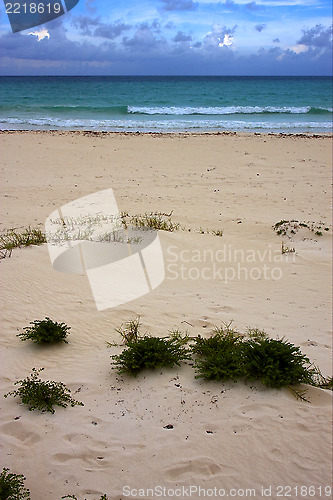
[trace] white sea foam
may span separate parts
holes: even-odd
[[[236,106],[214,107],[194,107],[190,106],[180,107],[172,106],[174,107],[150,107],[146,106],[142,107],[136,106],[128,106],[128,112],[134,114],[159,115],[219,115],[242,114],[263,114],[267,113],[296,114],[307,114],[311,110],[311,106],[299,107],[285,107],[263,106],[265,107],[257,106]]]
[[[4,118],[0,119],[0,129],[5,130],[15,129],[20,130],[31,130],[42,129],[47,130],[54,129],[73,130],[124,131],[161,132],[165,131],[169,132],[178,131],[205,131],[230,130],[239,131],[243,130],[250,131],[273,131],[277,132],[284,131],[317,131],[327,132],[332,131],[332,123],[328,121],[316,122],[318,121],[273,121],[239,120],[229,119],[225,120],[215,119],[213,120],[201,118],[195,119],[181,119],[181,118],[169,120],[129,119],[112,120],[78,119],[70,119],[43,117],[45,118]]]

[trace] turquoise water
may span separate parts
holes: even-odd
[[[309,132],[332,132],[332,79],[328,77],[0,77],[0,129],[37,130],[54,130],[139,131],[166,132],[178,131],[218,131]]]

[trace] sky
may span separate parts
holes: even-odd
[[[314,75],[332,75],[332,0],[326,0],[173,0],[82,0],[71,10],[64,15],[35,28],[13,33],[5,9],[5,1],[0,0],[0,75],[272,75]],[[43,30],[42,36],[36,34]]]

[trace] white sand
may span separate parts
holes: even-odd
[[[11,257],[0,261],[2,317],[1,395],[13,389],[14,381],[28,376],[32,367],[45,367],[42,378],[64,382],[85,406],[56,410],[55,415],[29,411],[14,398],[1,399],[1,466],[26,477],[32,500],[59,500],[62,495],[74,494],[80,499],[99,499],[104,492],[113,500],[128,498],[201,498],[210,494],[249,497],[263,498],[262,487],[269,498],[325,498],[325,488],[332,482],[332,392],[310,387],[307,394],[312,403],[298,402],[288,389],[272,390],[255,383],[209,383],[195,379],[192,366],[142,373],[136,379],[118,375],[111,367],[110,355],[121,350],[106,347],[106,342],[121,340],[114,328],[140,315],[143,330],[161,336],[176,328],[194,335],[207,335],[214,326],[232,320],[238,330],[244,331],[247,326],[263,329],[274,338],[286,338],[297,345],[320,368],[324,376],[331,376],[331,194],[332,138],[258,135],[150,135],[35,133],[1,133],[1,229],[43,225],[47,216],[64,203],[103,189],[113,188],[120,209],[135,214],[153,211],[173,212],[173,219],[192,231],[160,232],[166,268],[166,279],[152,293],[116,308],[98,312],[86,276],[64,274],[53,270],[46,245],[14,250]],[[68,345],[40,348],[15,336],[31,321],[47,316],[72,326]],[[282,218],[324,223],[330,230],[319,237],[304,229],[291,240],[283,238],[287,245],[296,249],[296,254],[280,255],[281,239],[271,227]],[[223,229],[223,237],[199,233],[199,229]],[[248,263],[250,253],[256,258]]]

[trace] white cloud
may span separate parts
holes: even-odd
[[[233,37],[228,34],[225,34],[222,42],[220,37],[218,40],[220,40],[219,45],[219,47],[227,46],[231,46],[233,43]]]
[[[50,34],[49,34],[48,30],[44,29],[40,29],[42,30],[31,32],[27,35],[33,35],[37,37],[38,38],[38,42],[47,37],[48,39],[50,38]]]

